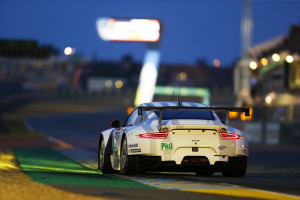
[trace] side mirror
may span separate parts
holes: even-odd
[[[120,128],[120,121],[119,120],[115,120],[111,122],[110,125],[112,128],[117,128],[115,129]]]

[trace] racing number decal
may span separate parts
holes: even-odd
[[[173,142],[161,142],[161,150],[164,151],[169,150],[173,151]]]

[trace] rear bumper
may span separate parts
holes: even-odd
[[[139,138],[133,137],[135,138],[129,138],[128,143],[130,144],[129,149],[129,155],[154,157],[157,156],[161,158],[161,161],[175,161],[175,164],[180,165],[185,156],[204,156],[208,158],[210,164],[214,165],[219,162],[228,162],[228,158],[237,155],[241,155],[248,156],[248,149],[245,141],[242,139],[232,141],[230,140],[226,140],[222,141],[222,144],[218,143],[214,144],[209,144],[211,143],[196,145],[195,143],[191,144],[190,140],[184,143],[184,142],[180,140],[180,146],[172,140],[168,139],[151,139]],[[172,143],[173,148],[169,149],[163,149],[162,146],[163,143]]]
[[[222,171],[224,167],[228,167],[230,164],[230,162],[239,159],[247,159],[247,156],[242,156],[228,157],[227,161],[217,161],[212,164],[208,162],[193,163],[189,162],[185,163],[183,162],[177,165],[175,161],[162,161],[162,160],[161,156],[138,156],[138,162],[139,168],[141,168],[145,171],[157,171],[178,172],[194,172],[200,169],[211,169],[216,172],[220,172]]]

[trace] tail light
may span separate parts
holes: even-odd
[[[223,128],[222,128],[219,133],[222,139],[228,140],[232,140],[239,139],[241,136],[237,134],[227,132],[227,130]]]
[[[140,134],[140,137],[143,138],[159,139],[165,139],[168,135],[168,133],[166,132],[164,133],[148,133]]]

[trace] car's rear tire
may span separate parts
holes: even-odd
[[[128,149],[127,140],[126,136],[123,136],[121,144],[120,161],[120,173],[123,174],[136,174],[138,171],[138,161],[137,156],[129,155],[128,154]]]
[[[113,173],[116,171],[112,168],[111,163],[110,155],[106,155],[105,151],[106,149],[105,143],[103,137],[100,137],[99,141],[98,150],[98,170],[102,172],[102,173],[106,173],[108,174]]]
[[[228,166],[225,167],[222,172],[223,176],[228,177],[241,177],[245,175],[246,174],[247,166],[247,158],[246,156],[242,156],[240,157],[233,157],[229,158],[229,161]]]

